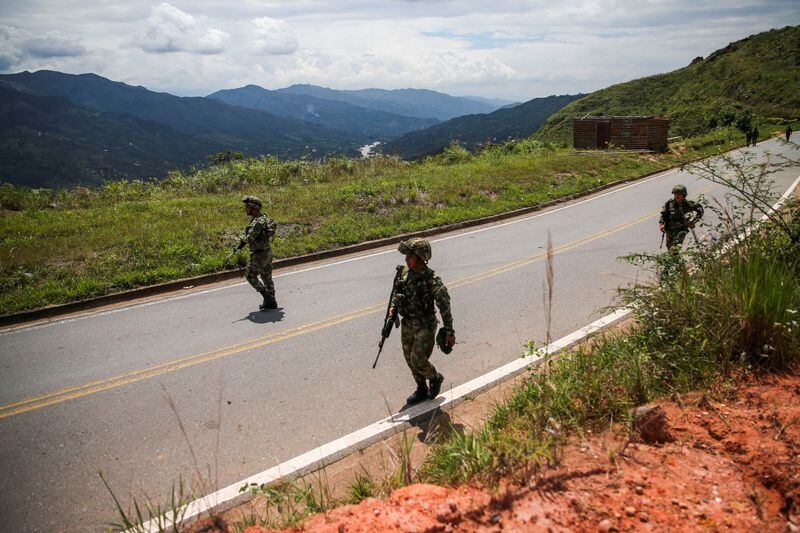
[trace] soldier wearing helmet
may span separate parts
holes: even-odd
[[[271,240],[274,236],[276,231],[276,223],[261,212],[262,202],[257,196],[246,196],[242,199],[246,215],[250,216],[251,220],[239,242],[238,249],[249,246],[251,254],[245,269],[245,279],[263,296],[263,303],[258,307],[262,310],[277,309],[277,304],[275,297],[275,290],[272,278],[272,264],[273,256],[271,248]]]
[[[438,307],[443,323],[440,333],[444,343],[443,350],[448,353],[456,341],[448,291],[441,279],[426,265],[432,254],[430,243],[423,238],[413,238],[400,243],[398,250],[406,256],[406,265],[397,279],[393,296],[391,301],[389,315],[396,308],[402,318],[401,325],[401,338],[404,355],[408,366],[417,385],[417,389],[406,401],[410,405],[434,398],[439,394],[444,378],[429,361],[437,337],[436,332],[437,320],[434,305]]]
[[[683,185],[677,185],[672,188],[673,199],[667,201],[662,209],[659,224],[660,231],[666,234],[667,249],[676,253],[680,248],[689,230],[695,227],[696,222],[702,218],[704,210],[701,204],[686,199],[688,189]]]

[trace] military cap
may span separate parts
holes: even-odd
[[[257,207],[260,208],[262,207],[262,203],[260,199],[258,197],[254,196],[244,196],[242,200],[243,203],[252,205]]]
[[[430,260],[432,253],[431,246],[428,240],[416,237],[410,239],[407,241],[402,241],[398,247],[398,251],[404,254],[412,253],[416,255],[426,262]]]
[[[679,193],[684,195],[685,196],[688,194],[687,189],[685,185],[680,184],[675,186],[674,186],[672,190],[672,194],[674,194]]]
[[[452,352],[453,347],[447,344],[446,340],[447,336],[447,330],[443,327],[438,330],[436,338],[436,343],[439,348],[444,354],[448,354]]]

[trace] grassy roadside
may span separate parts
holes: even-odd
[[[298,481],[287,481],[278,485],[242,487],[262,499],[260,511],[242,517],[232,530],[241,532],[247,525],[298,526],[310,514],[388,494],[394,489],[417,482],[451,485],[470,483],[494,487],[503,480],[523,481],[546,465],[558,464],[561,447],[569,438],[612,427],[626,427],[631,408],[661,397],[699,390],[726,390],[745,374],[800,370],[800,202],[790,202],[781,214],[734,245],[720,260],[718,250],[754,218],[751,214],[708,206],[720,216],[718,227],[709,229],[717,238],[684,255],[696,266],[691,273],[668,254],[628,258],[665,274],[660,284],[637,284],[621,291],[622,304],[633,307],[636,324],[623,332],[599,339],[591,348],[565,353],[529,375],[508,399],[498,404],[484,426],[478,429],[453,428],[438,439],[418,469],[412,463],[413,436],[400,435],[388,477],[375,477],[366,470],[355,475],[345,497],[334,496],[324,470]],[[736,175],[749,182],[752,178],[745,170]],[[159,509],[153,505],[148,514],[155,516]],[[753,189],[758,196],[770,187]]]
[[[704,389],[734,379],[743,372],[786,371],[800,364],[800,244],[791,241],[786,229],[770,225],[766,231],[753,233],[720,261],[710,246],[692,255],[698,270],[690,275],[685,269],[676,268],[667,254],[643,258],[646,263],[660,270],[669,267],[671,273],[662,284],[636,285],[622,291],[622,304],[633,307],[636,326],[622,334],[605,338],[590,349],[577,350],[554,360],[541,372],[533,373],[508,401],[498,406],[483,428],[477,432],[457,433],[435,446],[421,469],[420,480],[442,485],[476,481],[493,484],[504,478],[526,475],[540,465],[556,462],[559,446],[571,435],[600,430],[628,420],[630,409],[660,397]],[[800,234],[800,211],[796,202],[789,207],[793,214],[787,226],[796,236]]]
[[[275,527],[299,525],[308,515],[371,497],[384,497],[398,487],[418,482],[449,486],[467,483],[495,487],[506,481],[525,483],[543,467],[558,464],[560,451],[569,438],[616,427],[626,428],[632,408],[659,398],[701,390],[721,395],[747,374],[793,371],[800,369],[800,244],[790,238],[800,236],[800,204],[789,204],[785,228],[771,224],[751,234],[720,261],[715,248],[740,229],[742,220],[727,219],[718,229],[721,240],[690,255],[697,268],[693,273],[677,268],[668,254],[632,258],[660,271],[667,267],[669,273],[662,284],[638,284],[622,291],[622,303],[634,307],[635,325],[621,333],[605,336],[590,347],[563,354],[529,376],[506,400],[498,404],[484,426],[476,430],[452,430],[434,444],[419,469],[412,468],[405,439],[398,447],[397,472],[381,480],[358,474],[350,485],[348,501],[333,500],[323,480],[290,482],[276,489],[257,488],[266,498],[266,515],[248,517],[243,524]],[[293,508],[287,507],[286,500],[296,502]],[[242,523],[232,530],[242,531]]]
[[[0,185],[0,314],[72,301],[174,279],[222,270],[246,261],[242,254],[226,265],[223,260],[245,222],[238,196],[255,193],[267,202],[266,212],[280,224],[274,246],[277,257],[286,257],[504,212],[583,191],[614,181],[634,177],[739,146],[742,136],[727,129],[684,141],[665,154],[603,154],[581,155],[530,140],[508,143],[474,155],[454,146],[442,155],[414,164],[387,157],[364,160],[336,159],[321,163],[267,159],[233,161],[189,174],[174,172],[163,182],[109,182],[99,189],[43,190]]]
[[[698,268],[691,276],[685,269],[676,268],[667,255],[643,257],[647,265],[659,270],[669,265],[671,273],[662,284],[633,286],[623,292],[623,303],[635,307],[635,326],[601,338],[590,347],[563,354],[529,376],[507,399],[498,404],[482,428],[445,431],[430,449],[418,469],[411,458],[414,436],[399,434],[388,477],[378,478],[366,470],[355,473],[345,496],[335,497],[324,470],[300,480],[291,480],[271,486],[243,487],[261,499],[250,514],[230,515],[230,531],[240,532],[253,525],[271,528],[300,527],[308,516],[374,497],[385,498],[396,489],[417,482],[448,486],[471,484],[484,487],[498,487],[516,483],[527,485],[544,467],[558,465],[562,449],[569,439],[613,428],[625,430],[629,423],[629,409],[656,399],[704,390],[712,397],[727,394],[749,375],[800,370],[800,244],[792,243],[786,229],[800,236],[800,205],[794,203],[786,210],[793,213],[785,229],[770,224],[764,231],[751,234],[720,262],[712,245],[690,256]],[[738,221],[721,233],[732,229],[741,228]]]

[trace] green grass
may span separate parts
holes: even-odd
[[[349,503],[357,504],[364,500],[375,496],[379,494],[379,489],[370,473],[365,470],[362,472],[358,472],[348,488]]]
[[[389,157],[364,160],[337,158],[320,164],[303,160],[283,162],[270,158],[233,161],[189,174],[174,171],[163,183],[112,181],[97,189],[43,190],[1,185],[0,195],[0,314],[78,300],[174,279],[219,271],[246,262],[242,253],[227,264],[223,260],[247,221],[239,198],[244,194],[258,194],[266,203],[265,211],[280,224],[274,246],[276,257],[287,257],[495,214],[584,191],[615,180],[632,178],[736,146],[741,140],[728,129],[685,141],[686,151],[659,155],[617,154],[580,155],[531,140],[511,142],[474,155],[453,146],[442,155],[413,164]]]
[[[486,425],[479,432],[456,434],[435,446],[421,469],[421,480],[445,485],[473,481],[495,484],[502,478],[523,476],[542,465],[557,461],[559,447],[569,436],[612,426],[617,422],[628,420],[629,409],[666,395],[703,389],[745,370],[778,371],[796,366],[800,360],[800,246],[791,243],[786,232],[774,227],[754,234],[719,261],[710,248],[693,256],[697,269],[693,274],[672,265],[671,274],[662,284],[638,285],[622,292],[624,304],[635,307],[636,326],[625,333],[604,338],[590,350],[582,349],[555,358],[545,369],[532,373],[507,401],[497,406]],[[667,254],[648,258],[648,263],[660,267],[671,261]],[[800,224],[800,213],[795,205],[794,225]]]

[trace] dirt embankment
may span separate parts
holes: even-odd
[[[710,399],[699,395],[661,403],[667,414],[672,441],[659,446],[627,441],[627,435],[611,432],[578,440],[564,448],[561,465],[531,478],[527,484],[510,484],[493,493],[476,486],[449,488],[419,484],[396,490],[385,500],[369,499],[357,505],[347,506],[308,519],[302,528],[307,531],[337,532],[410,531],[520,531],[524,530],[579,531],[725,531],[800,531],[800,374],[767,378],[743,386],[723,399]],[[245,533],[263,533],[262,527],[249,527]]]

